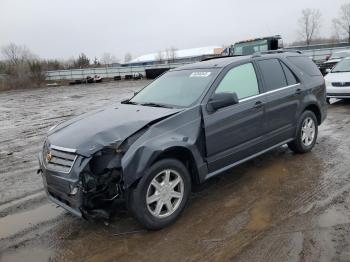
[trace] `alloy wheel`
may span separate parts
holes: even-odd
[[[169,168],[158,173],[152,180],[147,190],[146,198],[146,202],[148,210],[154,217],[161,218],[168,217],[176,211],[180,205],[183,198],[184,192],[184,183],[182,178],[178,172]]]
[[[301,136],[302,136],[301,139],[303,144],[308,147],[309,146],[314,142],[315,135],[316,133],[316,129],[314,120],[310,117],[307,117],[304,121],[302,125]]]

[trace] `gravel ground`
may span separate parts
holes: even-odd
[[[204,261],[350,261],[350,102],[336,101],[329,107],[328,118],[320,128],[318,143],[310,154],[295,155],[285,146],[268,153],[195,187],[188,206],[181,218],[172,226],[157,232],[144,231],[122,206],[111,222],[88,222],[72,216],[62,209],[48,202],[43,192],[41,177],[36,174],[37,164],[36,155],[39,151],[48,128],[54,124],[90,110],[120,101],[145,85],[146,80],[97,84],[2,92],[0,98],[0,261]]]

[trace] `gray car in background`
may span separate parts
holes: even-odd
[[[160,229],[174,222],[185,208],[193,184],[201,183],[212,177],[281,145],[288,144],[289,148],[297,153],[309,152],[316,143],[318,127],[326,118],[326,96],[324,79],[315,64],[309,58],[293,52],[262,54],[212,59],[171,70],[152,82],[129,100],[79,116],[52,128],[49,132],[42,150],[39,154],[40,171],[49,198],[72,213],[85,218],[103,217],[108,218],[115,207],[114,202],[119,199],[126,201],[128,208],[143,226],[149,229]]]

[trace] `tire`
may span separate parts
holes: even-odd
[[[169,158],[160,160],[151,166],[151,167],[135,186],[129,190],[127,203],[129,209],[136,219],[146,228],[152,230],[157,230],[168,226],[176,221],[186,206],[191,190],[191,177],[186,167],[178,160]],[[169,182],[165,179],[169,173]],[[153,201],[156,199],[160,199],[157,201]],[[173,209],[171,211],[170,204]],[[174,186],[174,189],[170,189]],[[172,196],[176,194],[176,197]]]
[[[296,153],[306,153],[312,150],[316,142],[318,133],[318,123],[315,115],[312,111],[308,111],[308,110],[303,112],[299,119],[297,127],[297,133],[296,138],[292,142],[288,143],[289,148]],[[308,128],[307,127],[305,132],[303,131],[303,127],[305,127],[305,124],[307,120],[309,124],[311,120],[312,124],[313,122],[313,127]],[[306,137],[309,137],[305,139],[304,139],[303,135],[306,131]],[[312,128],[314,131],[313,136],[312,133]]]
[[[326,98],[327,105],[328,104],[332,104],[330,102],[330,98]]]

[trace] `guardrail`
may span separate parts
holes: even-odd
[[[81,69],[60,70],[50,71],[46,71],[46,80],[69,80],[84,79],[88,76],[98,75],[105,78],[112,78],[116,76],[119,76],[123,78],[127,75],[131,75],[135,73],[140,73],[145,76],[145,69],[162,68],[175,68],[187,64],[195,62],[193,60],[188,62],[162,64],[139,66],[117,67],[91,68]],[[331,55],[336,52],[344,50],[349,50],[350,46],[344,46],[340,47],[335,47],[325,48],[306,50],[301,50],[303,54],[307,55],[315,61],[319,65],[326,60],[326,57]],[[292,49],[299,50],[296,48],[291,47],[289,48],[285,48],[285,50]]]
[[[173,68],[181,66],[192,62],[184,62],[182,63],[174,63],[153,65],[141,66],[117,67],[92,68],[78,69],[63,70],[47,71],[46,74],[46,80],[68,80],[83,79],[89,76],[93,77],[94,75],[98,75],[105,78],[112,78],[116,76],[125,77],[125,75],[131,75],[135,73],[140,73],[145,76],[145,70],[153,68]]]
[[[333,53],[345,50],[350,50],[350,46],[344,46],[342,47],[335,47],[325,48],[306,50],[300,50],[303,54],[308,56],[313,59],[316,63],[317,64],[319,64],[325,61],[328,55],[329,56],[333,54]],[[285,50],[291,49],[292,50],[298,50],[298,48],[294,48],[293,47],[289,48],[285,48]]]

